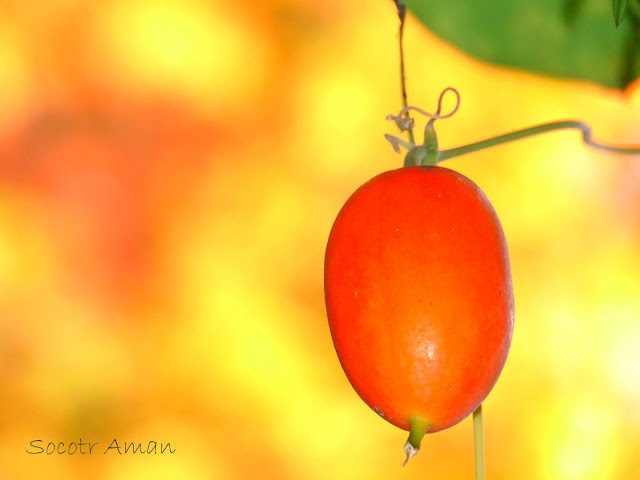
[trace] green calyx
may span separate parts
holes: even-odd
[[[407,153],[404,160],[404,166],[436,166],[439,160],[439,151],[437,137],[435,130],[433,126],[433,121],[429,121],[425,129],[424,144],[411,148]]]

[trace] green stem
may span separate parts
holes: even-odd
[[[402,0],[394,0],[398,11],[398,15],[400,20],[399,33],[400,70],[402,101],[404,109],[408,106],[406,83],[403,41],[404,29],[406,13],[406,8]],[[408,128],[408,137],[410,142],[415,145],[415,139],[413,131],[413,128]],[[410,119],[409,113],[407,112],[404,118]]]
[[[482,405],[481,403],[473,413],[474,448],[475,470],[475,480],[485,480],[484,448],[483,422],[482,411]]]
[[[583,142],[591,147],[613,153],[632,155],[640,155],[640,148],[620,147],[616,147],[605,145],[591,139],[591,128],[583,122],[571,120],[547,123],[523,129],[459,147],[441,151],[437,162],[439,162],[471,153],[487,148],[536,135],[552,131],[566,129],[579,129],[582,133]]]

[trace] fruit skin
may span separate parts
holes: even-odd
[[[330,329],[336,352],[347,377],[359,396],[384,419],[404,430],[409,430],[412,417],[421,417],[429,423],[431,433],[453,426],[474,411],[493,388],[504,366],[511,343],[514,319],[513,289],[506,241],[497,215],[483,192],[468,178],[447,168],[416,166],[382,173],[361,186],[347,201],[336,218],[329,237],[325,259],[325,298]]]

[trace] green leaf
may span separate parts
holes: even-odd
[[[612,8],[614,20],[617,29],[620,25],[625,15],[628,1],[626,0],[612,0]]]
[[[636,32],[640,31],[640,23],[636,16],[632,15],[616,29],[611,22],[611,10],[607,0],[404,0],[407,9],[434,33],[470,55],[487,62],[503,65],[556,77],[589,81],[606,87],[623,89],[640,74],[640,36]]]

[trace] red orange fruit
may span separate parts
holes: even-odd
[[[363,185],[350,197],[339,213],[329,236],[325,261],[325,297],[330,330],[339,360],[352,386],[363,400],[384,419],[405,431],[421,422],[428,432],[436,432],[455,425],[475,410],[493,388],[505,363],[511,342],[514,319],[513,289],[506,241],[497,215],[483,192],[468,178],[447,168],[418,166],[402,168],[380,174]]]

